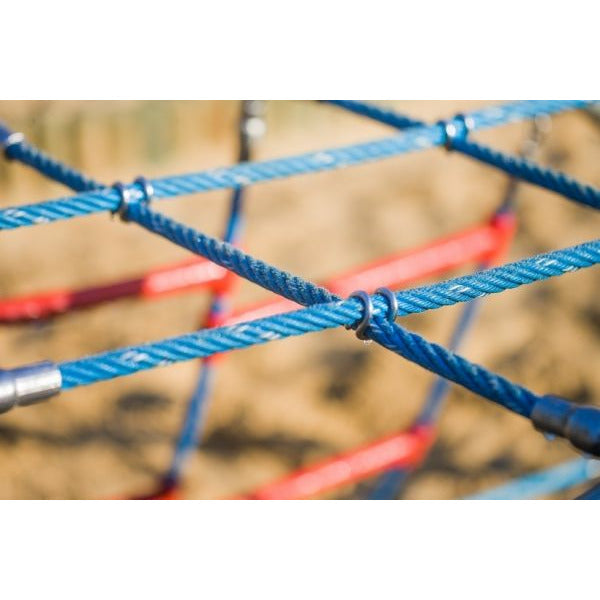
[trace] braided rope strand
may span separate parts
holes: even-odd
[[[221,169],[151,180],[155,199],[162,199],[200,192],[237,187],[297,175],[335,169],[393,157],[408,152],[444,145],[446,141],[446,127],[443,123],[427,126],[411,127],[401,134],[380,140],[263,162],[247,163]],[[113,212],[118,209],[121,198],[113,188],[104,188],[69,197],[0,210],[0,230],[36,225],[107,211]],[[449,121],[460,129],[468,118],[472,130],[491,127],[544,114],[549,114],[582,107],[591,102],[584,101],[523,101],[483,109]],[[143,190],[132,187],[133,200],[143,199]]]
[[[7,159],[17,161],[32,168],[41,174],[78,192],[89,191],[104,188],[102,184],[84,175],[75,169],[49,156],[23,139],[15,143],[6,144],[13,132],[5,125],[0,122],[0,146],[5,146],[5,154]]]
[[[503,171],[509,175],[562,195],[566,198],[593,208],[600,208],[600,191],[589,185],[580,182],[563,173],[548,168],[542,167],[522,157],[509,155],[474,141],[466,139],[467,129],[464,123],[473,121],[470,115],[464,121],[458,129],[461,133],[447,141],[451,148],[495,168]],[[357,101],[330,101],[329,103],[352,112],[400,129],[410,126],[425,126],[424,122],[408,118],[389,109]]]
[[[600,240],[594,240],[579,245],[538,255],[498,267],[428,285],[396,292],[400,316],[416,313],[464,302],[538,281],[597,264],[600,260]],[[335,301],[340,298],[323,288],[261,261],[226,243],[199,232],[139,203],[131,206],[131,219],[150,231],[212,261],[246,279],[299,304],[310,305]],[[387,306],[385,301],[377,295],[372,298],[376,314],[384,314]],[[353,306],[360,306],[360,302],[352,300]],[[355,320],[361,317],[357,314]]]
[[[199,333],[197,338],[186,336],[150,346],[156,356],[149,356],[147,345],[135,361],[137,371],[155,365],[159,359],[166,365],[191,352],[197,356],[208,356],[206,344],[214,342],[227,345],[214,348],[212,353],[263,342],[267,339],[275,339],[339,325],[350,325],[358,321],[362,313],[357,299],[341,300],[326,290],[256,259],[225,243],[193,230],[151,210],[143,204],[131,205],[131,218],[148,229],[228,268],[237,274],[278,294],[284,281],[285,297],[305,305],[317,305],[303,311],[297,311],[228,328]],[[387,302],[375,295],[373,319],[371,330],[373,339],[389,349],[412,361],[524,416],[529,416],[534,403],[539,397],[525,389],[435,344],[430,343],[419,336],[385,320]],[[98,378],[104,368],[108,374],[124,367],[124,373],[136,371],[131,364],[119,365],[123,358],[121,354],[109,353],[101,356],[100,372],[78,374],[87,378]],[[547,278],[562,261],[534,258],[533,262],[542,266],[538,271],[525,267],[527,278]],[[584,244],[583,253],[586,258],[595,257],[596,262],[600,261],[600,241]],[[569,257],[569,270],[573,269],[580,250],[576,247],[552,253],[560,258],[565,252]],[[501,267],[491,270],[500,273],[507,271],[512,275],[519,273],[519,262],[509,267]],[[446,286],[464,296],[466,287],[446,282]],[[507,283],[511,287],[516,285],[517,277],[510,276]],[[479,274],[458,278],[464,280],[481,278]],[[450,302],[450,293],[442,297],[446,302]],[[75,361],[75,368],[81,368],[82,361]],[[400,301],[406,292],[398,292],[397,296]],[[333,300],[328,305],[316,303]],[[293,320],[282,324],[281,318]],[[251,332],[253,340],[245,337]],[[266,332],[262,326],[272,327]],[[246,328],[258,326],[258,330]]]

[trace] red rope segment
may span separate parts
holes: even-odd
[[[226,270],[205,259],[195,258],[152,270],[139,277],[97,286],[75,290],[61,289],[25,296],[0,300],[0,322],[10,323],[39,320],[59,315],[74,310],[80,309],[123,298],[134,297],[152,299],[175,293],[200,289],[221,290],[229,276]]]
[[[353,484],[390,468],[408,467],[420,461],[425,455],[433,440],[433,433],[430,427],[416,427],[416,428],[389,436],[293,473],[279,480],[262,487],[241,499],[271,500],[304,499],[323,494],[340,487]]]

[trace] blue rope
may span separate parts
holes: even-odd
[[[538,472],[524,476],[492,489],[465,497],[464,500],[507,500],[530,499],[545,496],[569,489],[586,482],[593,478],[600,476],[600,461],[583,458],[577,458]]]
[[[454,118],[445,123],[411,128],[400,134],[386,139],[263,162],[248,163],[226,168],[152,180],[156,200],[200,192],[243,186],[296,175],[311,173],[375,161],[413,151],[444,145],[447,140],[448,124],[460,131],[468,119],[471,131],[585,106],[590,101],[524,101],[487,108]],[[13,207],[0,210],[0,230],[41,224],[100,212],[117,210],[121,200],[120,194],[111,187],[59,199]],[[600,191],[585,186],[586,201],[595,203],[600,197]],[[142,200],[144,192],[140,185],[131,187],[132,200]],[[562,193],[571,187],[561,184],[556,191]]]
[[[468,301],[481,297],[597,264],[599,258],[600,240],[594,240],[579,245],[538,255],[499,267],[420,287],[399,291],[397,295],[400,316],[421,312]],[[145,228],[192,252],[200,255],[252,282],[288,299],[306,306],[319,303],[327,303],[337,299],[335,295],[323,288],[252,257],[232,246],[193,229],[149,208],[142,203],[131,205],[130,217]],[[387,306],[384,299],[374,295],[375,314],[385,314]],[[361,307],[360,301],[352,299],[336,305],[340,311],[348,307]],[[350,310],[346,314],[358,321],[361,315],[359,310]],[[332,326],[348,323],[335,321]]]
[[[364,103],[349,101],[333,101],[332,104],[338,105],[351,111],[399,128],[422,124],[396,112],[373,105]],[[415,421],[415,425],[431,425],[437,422],[441,408],[450,388],[449,382],[442,377],[436,377],[429,391],[420,414]],[[398,497],[408,477],[410,470],[406,468],[396,468],[388,471],[381,476],[369,494],[369,498],[375,500],[392,499]],[[454,352],[458,351],[468,331],[473,325],[481,300],[477,299],[466,304],[457,322],[448,346],[449,350]],[[513,177],[509,181],[504,197],[495,214],[513,211],[519,181]],[[523,147],[521,154],[524,158],[528,158],[532,155],[540,140],[541,135],[539,127],[534,120],[531,138]],[[488,265],[482,264],[479,268],[484,268]]]
[[[436,422],[442,405],[450,387],[449,381],[442,377],[436,377],[433,382],[428,393],[423,407],[416,421],[416,425],[429,424]],[[374,489],[369,493],[369,498],[375,500],[391,499],[396,498],[409,473],[409,469],[391,469],[382,475]],[[475,319],[481,304],[481,299],[476,299],[465,304],[451,337],[447,348],[453,352],[457,352]]]
[[[18,161],[30,167],[49,178],[66,186],[77,192],[81,192],[104,188],[103,184],[85,176],[76,170],[49,156],[23,139],[9,145],[5,147],[5,156],[10,160]],[[15,133],[0,121],[0,146],[5,146],[10,136]]]
[[[170,488],[178,482],[191,453],[197,446],[201,430],[201,426],[204,421],[207,400],[214,386],[216,372],[213,365],[204,361],[196,387],[187,407],[186,414],[176,444],[172,460],[164,480],[165,487]]]
[[[129,217],[144,227],[206,258],[263,287],[310,308],[233,326],[204,331],[134,348],[111,352],[59,365],[63,378],[63,389],[124,375],[163,364],[204,356],[331,327],[356,324],[362,317],[362,304],[356,299],[341,300],[323,288],[264,263],[227,244],[185,226],[138,203],[131,205]],[[528,390],[484,369],[386,320],[387,304],[381,296],[373,296],[373,319],[367,331],[374,340],[404,357],[481,395],[523,416],[529,416],[539,397]],[[412,306],[415,313],[433,307],[432,298],[439,301],[438,306],[468,299],[469,287],[455,282],[493,281],[493,286],[486,285],[488,293],[537,279],[541,279],[600,262],[600,240],[580,245],[446,282],[396,293],[399,303],[406,315],[406,296],[414,295],[421,300]],[[423,290],[428,288],[432,292],[426,302]],[[438,289],[448,290],[446,295],[435,294]]]
[[[204,421],[208,399],[214,387],[215,375],[214,364],[207,360],[203,360],[201,371],[194,391],[188,403],[185,417],[175,447],[173,458],[165,479],[165,485],[168,489],[179,481],[185,465],[191,454],[199,442]],[[241,216],[243,193],[242,188],[237,188],[233,191],[229,214],[223,239],[230,244],[238,239],[241,228]],[[225,296],[218,292],[214,296],[208,314],[213,318],[223,313],[227,308],[227,302]]]
[[[399,294],[400,314],[407,314],[467,300],[472,298],[499,291],[594,264],[597,262],[597,248],[594,241],[573,249],[573,255],[567,251],[560,253],[560,261],[556,261],[555,252],[519,263],[518,274],[506,269],[502,271],[502,279],[498,282],[496,269],[485,272],[475,280],[469,276],[423,288],[408,290]],[[318,302],[327,302],[332,296],[325,290],[321,289],[320,296],[307,296],[301,298],[294,295],[282,294],[288,297],[309,305]],[[341,324],[349,324],[357,320],[360,315],[356,301],[347,301],[354,304],[354,317],[349,321],[330,321],[321,328],[332,327]],[[66,379],[64,389],[92,382],[93,381],[70,382]],[[99,380],[133,372],[140,369],[119,373],[112,373],[107,377],[100,377]],[[379,310],[385,309],[380,298],[376,297],[374,303]],[[304,282],[298,278],[293,283],[307,289]],[[185,360],[194,356],[181,355],[175,360]],[[269,331],[260,335],[272,337],[275,332]],[[210,354],[196,354],[194,357],[210,355]],[[64,364],[76,365],[78,361]],[[317,327],[305,331],[321,329]],[[294,292],[294,285],[289,288]],[[129,356],[126,351],[125,360]]]
[[[474,141],[466,139],[469,130],[466,125],[468,117],[458,127],[453,123],[456,134],[447,140],[451,148],[479,161],[503,171],[512,176],[557,193],[576,202],[595,208],[600,208],[600,191],[593,187],[579,182],[567,175],[538,165],[524,158],[509,155]],[[424,122],[407,119],[404,115],[396,114],[392,111],[357,101],[330,101],[330,103],[350,111],[398,128],[405,128],[409,122],[416,126],[423,126]]]

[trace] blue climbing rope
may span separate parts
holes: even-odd
[[[595,188],[577,181],[566,174],[547,168],[542,167],[524,158],[509,155],[468,139],[467,135],[472,128],[470,117],[465,117],[461,119],[456,117],[452,120],[440,123],[445,126],[445,143],[448,149],[458,151],[488,165],[505,172],[509,175],[559,194],[576,202],[595,208],[600,208],[600,192]],[[399,115],[388,109],[382,109],[356,101],[331,101],[331,103],[351,111],[399,128],[406,127],[406,117]],[[411,120],[414,126],[424,126],[424,122]]]
[[[6,159],[17,161],[30,167],[47,177],[77,192],[88,191],[105,188],[102,184],[84,175],[73,168],[49,156],[26,141],[23,135],[13,131],[0,121],[0,147],[4,147]]]
[[[411,127],[396,136],[376,141],[267,161],[250,163],[220,169],[150,180],[154,190],[154,199],[163,199],[200,192],[244,186],[281,178],[361,164],[446,144],[449,130],[464,131],[467,121],[470,132],[507,123],[585,106],[590,101],[523,101],[486,108],[453,118],[435,125]],[[122,200],[119,192],[111,187],[82,193],[71,197],[8,208],[0,210],[0,230],[4,230],[47,223],[107,211],[116,212]],[[573,199],[596,207],[600,206],[600,191],[585,185],[563,180],[543,171],[529,174],[537,184],[562,194],[574,194]],[[133,201],[143,199],[144,191],[140,185],[133,185],[130,189]],[[489,156],[497,168],[509,168],[499,156]],[[457,137],[452,141],[455,146],[466,147],[467,142]]]
[[[442,377],[435,377],[420,413],[415,421],[415,425],[433,426],[438,420],[441,409],[450,388],[449,382]],[[388,471],[379,478],[369,495],[369,499],[380,500],[397,498],[401,491],[411,471],[407,468],[396,468]],[[467,333],[472,326],[481,303],[481,299],[476,299],[466,304],[460,315],[448,345],[449,349],[454,352],[458,352]],[[392,111],[387,111],[371,105],[350,102],[348,107],[351,111],[354,105],[358,105],[360,114],[389,124],[398,122],[397,127],[402,127],[407,118]],[[544,127],[538,121],[534,120],[531,134],[522,147],[521,156],[525,158],[532,158],[548,126]],[[496,215],[509,212],[513,214],[519,182],[517,178],[510,178],[503,198],[496,211]],[[478,269],[486,268],[488,264],[481,264]]]
[[[468,301],[481,297],[597,264],[599,257],[600,240],[594,240],[574,246],[538,255],[505,265],[448,280],[397,292],[398,316],[412,314]],[[194,253],[204,257],[250,281],[290,300],[306,306],[321,303],[328,303],[339,299],[329,291],[304,279],[281,270],[249,255],[231,245],[188,227],[163,214],[155,212],[142,203],[131,205],[130,219],[150,231]],[[335,310],[338,318],[346,307],[356,307],[356,311],[346,313],[356,321],[361,317],[359,300],[351,299],[344,302],[339,302]],[[374,295],[375,315],[386,314],[386,301]],[[332,326],[348,324],[336,321]]]
[[[416,420],[415,425],[429,425],[437,421],[441,408],[450,388],[449,380],[439,376],[434,379],[421,411]],[[369,495],[369,499],[378,500],[392,499],[397,497],[410,471],[406,469],[390,469],[380,477],[376,485]],[[474,322],[481,304],[481,299],[476,299],[466,303],[460,315],[447,348],[453,352],[458,351],[466,335]]]
[[[371,142],[263,162],[245,163],[233,167],[152,180],[153,198],[159,199],[229,187],[235,190],[225,242],[212,238],[148,208],[148,189],[142,181],[122,189],[106,188],[41,153],[4,126],[0,126],[0,142],[8,158],[22,162],[81,193],[71,197],[0,210],[0,229],[10,229],[107,211],[119,211],[140,226],[210,260],[240,276],[307,308],[227,327],[219,327],[156,342],[108,352],[58,364],[64,390],[169,364],[339,326],[356,327],[366,316],[370,317],[365,335],[393,352],[514,412],[530,419],[536,427],[569,439],[579,449],[600,455],[600,409],[577,406],[561,399],[536,394],[388,320],[390,298],[377,294],[366,298],[374,309],[367,314],[365,305],[358,298],[341,299],[325,289],[250,256],[226,242],[234,239],[239,216],[240,187],[290,176],[356,165],[426,148],[445,145],[504,172],[591,207],[600,208],[600,190],[519,157],[510,156],[468,139],[468,134],[479,129],[585,106],[586,101],[534,101],[510,103],[461,115],[431,126],[402,115],[363,103],[334,101],[339,106],[405,130],[396,136]],[[471,302],[481,297],[598,264],[600,257],[600,239],[473,274],[396,293],[400,316],[464,302]],[[202,405],[211,383],[211,372],[204,369],[180,438],[182,453],[173,460],[174,470],[179,472],[185,452],[195,445]],[[423,412],[426,418],[434,418],[444,391],[442,383]],[[222,310],[222,299],[216,298],[211,310]],[[462,315],[468,323],[470,308]],[[464,333],[460,324],[456,335]]]
[[[341,300],[323,288],[260,261],[225,243],[190,228],[151,210],[143,202],[130,205],[130,218],[151,231],[234,272],[238,275],[309,308],[236,326],[222,328],[143,346],[143,352],[105,353],[92,359],[63,363],[60,367],[67,387],[86,384],[156,366],[157,360],[165,364],[178,360],[210,355],[218,352],[335,326],[356,324],[362,317],[361,302],[356,299]],[[404,357],[475,392],[523,416],[529,416],[539,398],[528,390],[482,368],[386,320],[387,301],[376,295],[373,299],[373,318],[368,331],[374,340]],[[515,287],[526,280],[541,279],[595,263],[600,259],[600,240],[562,250],[443,283],[396,293],[401,313],[407,315],[405,297],[412,295],[420,300],[413,305],[413,312],[420,312],[435,305],[431,298],[438,300],[438,306],[455,303],[486,294],[481,286],[475,295],[467,282],[475,280],[490,293],[506,287]],[[428,288],[430,297],[426,301],[422,291]],[[446,295],[436,293],[441,289],[447,290]],[[136,356],[135,360],[127,360],[127,356]]]

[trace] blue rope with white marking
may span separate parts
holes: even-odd
[[[268,161],[248,163],[220,169],[150,180],[156,200],[200,192],[237,187],[298,175],[357,165],[446,144],[448,140],[447,132],[452,127],[457,131],[464,131],[466,121],[471,131],[585,106],[590,101],[522,101],[483,109],[459,116],[439,124],[409,128],[401,134],[380,140]],[[116,189],[104,188],[60,199],[13,207],[0,210],[0,230],[12,229],[57,221],[107,211],[115,212],[119,207],[122,198]],[[551,177],[546,181],[542,172],[530,173],[537,183],[551,189],[555,183],[559,193],[573,192],[576,200],[584,201],[596,207],[600,206],[600,191],[588,186],[567,185],[563,180],[556,182]],[[145,196],[141,185],[130,189],[134,200],[141,200]],[[490,157],[495,166],[502,167],[502,161],[497,157]],[[459,144],[462,149],[467,148],[467,141],[455,139],[455,144]]]
[[[340,300],[325,289],[271,266],[244,253],[225,243],[205,235],[151,210],[141,202],[130,205],[130,218],[148,229],[210,260],[257,284],[310,308],[234,326],[214,329],[121,351],[104,353],[88,359],[82,359],[58,365],[63,377],[63,389],[127,374],[162,364],[203,356],[340,325],[353,325],[362,318],[362,303],[357,299]],[[385,347],[437,374],[447,378],[523,416],[530,417],[536,406],[543,405],[544,410],[562,411],[566,420],[569,411],[564,407],[547,406],[544,399],[528,390],[402,328],[387,321],[387,301],[376,295],[372,302],[374,308],[371,324],[367,331],[370,337]],[[488,289],[490,293],[503,280],[512,288],[525,279],[542,278],[598,262],[600,258],[600,240],[548,254],[555,258],[537,257],[455,280],[495,281]],[[442,304],[455,303],[470,288],[449,282],[449,292]],[[403,299],[410,290],[395,294],[406,315],[406,303]],[[417,313],[425,309],[421,306],[413,306]],[[444,287],[442,283],[428,288]],[[423,287],[416,297],[422,297]]]

